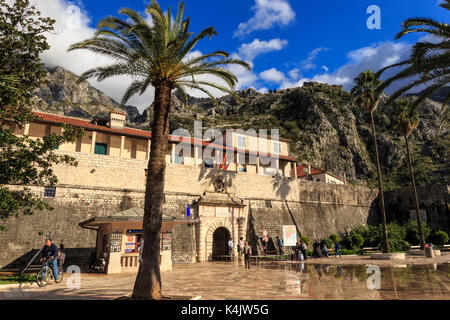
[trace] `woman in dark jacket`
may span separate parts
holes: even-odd
[[[245,268],[251,269],[250,268],[250,257],[252,254],[252,250],[247,241],[246,240],[243,249],[244,254]]]

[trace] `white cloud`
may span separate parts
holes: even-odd
[[[366,47],[351,51],[347,55],[350,61],[333,72],[313,76],[311,81],[342,85],[345,90],[350,90],[354,84],[353,79],[360,73],[368,69],[375,72],[387,66],[407,59],[409,55],[411,46],[408,44],[401,42],[392,42],[388,41],[379,43]],[[385,73],[381,79],[385,79],[398,71],[393,69]],[[386,91],[390,92],[405,82],[398,81],[400,82]]]
[[[251,43],[247,43],[243,44],[239,47],[238,52],[239,56],[246,61],[252,62],[258,56],[264,53],[275,51],[279,51],[283,49],[288,45],[288,41],[277,38],[266,41],[261,41],[258,39],[254,39]]]
[[[237,52],[232,53],[231,57],[243,60],[249,63],[253,68],[253,61],[260,55],[271,52],[275,51],[279,51],[283,49],[288,45],[288,41],[277,38],[266,41],[260,41],[259,39],[255,39],[250,43],[245,43],[240,46]],[[233,66],[228,66],[227,68],[236,75],[239,80],[236,89],[240,90],[241,89],[256,86],[258,81],[260,80],[257,74],[256,75],[253,71],[249,71],[244,68],[240,66],[235,65]]]
[[[311,70],[316,68],[316,64],[315,66],[314,61],[316,59],[318,54],[322,51],[326,51],[329,49],[324,47],[320,47],[315,49],[309,53],[308,58],[303,61],[302,62],[302,69],[305,70]]]
[[[295,18],[296,15],[287,0],[255,0],[255,5],[251,8],[255,15],[246,22],[240,23],[234,34],[234,37],[243,36],[257,30],[266,30],[271,29],[274,25],[285,26],[292,22]]]
[[[300,69],[298,68],[297,68],[290,70],[288,73],[288,74],[292,79],[296,79],[300,77]]]
[[[281,83],[285,78],[285,74],[279,71],[275,68],[270,68],[272,69],[269,69],[260,73],[259,76],[264,80],[271,83]]]

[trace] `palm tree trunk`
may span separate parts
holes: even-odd
[[[162,82],[155,89],[154,114],[154,122],[152,128],[152,132],[151,145],[145,196],[144,215],[143,223],[144,243],[142,251],[142,261],[140,265],[133,292],[133,299],[153,299],[158,300],[162,298],[162,290],[160,272],[160,249],[162,218],[164,198],[164,188],[166,164],[166,155],[168,151],[169,118],[170,112],[171,88],[169,84]]]
[[[423,229],[422,224],[422,220],[420,214],[419,203],[417,194],[415,181],[412,163],[410,151],[409,146],[409,141],[407,136],[404,136],[405,140],[408,158],[409,169],[411,178],[413,195],[414,195],[416,208],[417,220],[419,232],[420,240],[420,244],[421,250],[425,250],[425,241]]]
[[[381,171],[380,166],[379,155],[377,143],[376,130],[375,128],[373,112],[371,112],[372,133],[373,135],[375,147],[376,157],[377,173],[378,175],[379,193],[381,209],[381,212],[383,235],[384,248],[386,253],[390,253],[390,248],[388,240],[387,226],[386,221],[386,216],[384,198],[382,179]]]

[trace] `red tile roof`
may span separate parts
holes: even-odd
[[[298,166],[297,167],[297,176],[298,178],[305,177],[309,174],[307,173],[308,167],[308,165],[303,164]],[[335,178],[343,181],[343,179],[322,169],[311,167],[311,173],[312,177],[314,175],[325,173]]]
[[[305,164],[298,166],[297,167],[297,177],[302,177],[307,176],[308,172],[307,174],[308,165],[303,165]],[[324,170],[312,167],[311,168],[311,175],[315,175],[323,173],[325,173],[325,171]],[[304,170],[305,169],[307,170]]]
[[[83,128],[89,130],[94,130],[98,132],[103,132],[112,134],[129,136],[148,139],[151,139],[152,134],[148,131],[125,127],[122,129],[114,129],[109,127],[93,124],[87,120],[72,117],[64,116],[41,112],[33,111],[34,115],[37,117],[36,122],[40,122],[56,124],[65,124]],[[246,150],[234,149],[197,138],[175,136],[173,135],[169,135],[169,141],[174,142],[181,142],[193,145],[221,149],[231,151],[241,151],[251,155],[256,155],[256,153]],[[297,161],[295,158],[278,154],[279,159],[291,161]],[[267,154],[268,157],[275,157],[278,155]]]

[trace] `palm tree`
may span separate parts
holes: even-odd
[[[419,204],[416,187],[413,169],[409,144],[409,137],[412,133],[414,129],[418,127],[419,121],[419,116],[416,105],[407,100],[401,100],[397,102],[396,114],[395,118],[397,122],[396,127],[399,133],[404,137],[407,151],[409,169],[411,178],[412,188],[413,193],[415,200],[417,219],[420,241],[420,246],[423,251],[425,248],[425,239],[423,230],[422,225],[422,220],[420,215]]]
[[[373,138],[374,140],[378,181],[379,193],[381,209],[381,215],[383,234],[384,250],[386,253],[390,253],[390,248],[388,240],[386,221],[386,216],[384,200],[383,186],[380,165],[376,133],[373,114],[379,104],[383,92],[382,83],[376,75],[372,71],[368,70],[363,72],[354,80],[356,84],[351,93],[357,105],[362,108],[370,112]]]
[[[111,58],[115,61],[108,66],[98,67],[87,71],[80,77],[80,81],[93,77],[100,81],[115,76],[127,75],[134,78],[121,100],[124,105],[135,93],[141,95],[151,86],[155,87],[154,110],[154,120],[152,128],[152,139],[146,186],[143,226],[144,238],[143,261],[140,265],[133,292],[133,299],[162,299],[162,294],[159,262],[160,254],[160,236],[162,221],[164,190],[164,181],[166,166],[165,158],[168,151],[169,122],[172,90],[177,90],[187,105],[186,88],[198,90],[205,93],[217,103],[216,98],[207,88],[213,88],[239,98],[232,90],[239,79],[223,66],[230,65],[240,65],[250,70],[250,65],[242,61],[229,58],[229,54],[223,51],[197,56],[190,54],[197,43],[205,37],[211,37],[217,34],[214,28],[210,27],[195,35],[189,31],[190,21],[189,17],[183,21],[184,3],[179,5],[177,14],[174,21],[169,8],[165,16],[156,0],[152,0],[146,9],[153,21],[152,26],[138,13],[132,9],[124,8],[118,12],[128,18],[123,20],[116,17],[108,17],[101,20],[98,24],[96,33],[93,38],[72,45],[68,50],[85,49]],[[211,77],[225,84],[204,80],[205,76]]]
[[[403,22],[401,31],[396,35],[396,39],[399,39],[406,35],[411,33],[424,32],[434,39],[432,42],[425,40],[417,42],[413,47],[409,59],[389,66],[380,70],[377,74],[380,75],[385,71],[394,67],[404,66],[405,68],[397,74],[384,82],[383,87],[386,88],[396,81],[413,77],[417,77],[411,83],[395,91],[387,103],[389,104],[399,97],[417,86],[426,85],[426,89],[421,92],[420,96],[414,103],[417,105],[440,89],[449,86],[450,82],[450,25],[446,23],[441,23],[429,18],[423,18],[418,17],[408,19]],[[447,120],[449,109],[444,107],[448,104],[450,97],[448,93],[443,102],[444,113],[443,114],[443,121],[440,126],[441,129]],[[445,0],[440,7],[450,11],[450,0]]]

